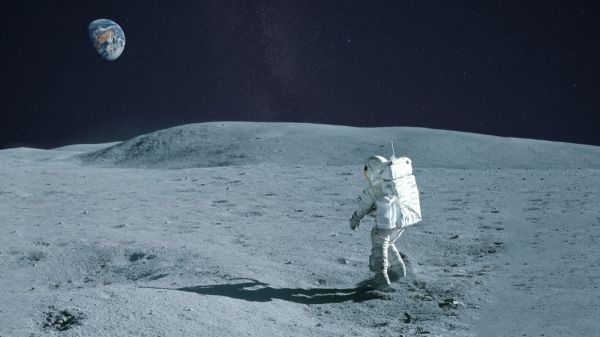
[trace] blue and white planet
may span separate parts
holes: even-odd
[[[117,59],[122,53],[124,49],[126,40],[125,39],[125,35],[123,29],[114,21],[107,19],[97,19],[90,23],[88,27],[88,34],[91,42],[96,50],[105,60],[112,61]]]

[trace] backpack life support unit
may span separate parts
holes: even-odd
[[[377,226],[381,228],[401,228],[416,224],[422,220],[420,204],[419,192],[413,172],[411,160],[407,157],[398,157],[392,156],[389,161],[383,163],[378,173],[381,186],[382,195],[376,201],[376,210]]]

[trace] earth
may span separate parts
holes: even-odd
[[[117,59],[123,51],[125,46],[125,35],[121,27],[113,21],[108,19],[97,19],[90,23],[88,27],[88,32],[91,42],[98,53],[106,60],[112,61]]]

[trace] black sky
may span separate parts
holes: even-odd
[[[0,148],[19,146],[50,147],[68,144],[123,140],[150,131],[187,123],[223,120],[309,122],[361,126],[415,126],[600,145],[600,19],[600,5],[593,1],[241,1],[218,0],[210,1],[17,1],[2,3],[1,38]],[[97,18],[110,18],[123,27],[127,40],[124,53],[115,62],[104,61],[94,50],[87,36],[87,24]]]

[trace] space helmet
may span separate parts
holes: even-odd
[[[383,156],[376,155],[369,158],[365,162],[365,169],[367,170],[366,174],[368,179],[371,184],[376,184],[381,182],[381,173],[389,161]]]

